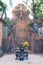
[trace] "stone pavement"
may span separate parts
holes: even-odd
[[[6,54],[2,57],[0,57],[0,65],[43,65],[43,54],[29,54],[29,60],[25,61],[27,60],[21,61],[15,60],[15,55],[13,54]]]

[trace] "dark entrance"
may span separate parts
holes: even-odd
[[[8,37],[9,28],[7,26],[3,26],[3,34],[2,45],[2,49],[4,53],[8,53],[11,52],[11,47]]]
[[[2,43],[2,47],[3,53],[10,53],[11,52],[11,48],[10,44],[7,39],[3,39]]]

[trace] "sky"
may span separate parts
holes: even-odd
[[[7,4],[7,8],[6,13],[7,11],[7,17],[11,19],[12,19],[12,11],[15,6],[20,3],[24,3],[23,4],[25,3],[23,1],[27,2],[25,1],[27,0],[12,0],[13,6],[12,8],[9,4],[9,0],[1,0]],[[30,7],[32,0],[29,0],[28,4],[29,6]],[[32,19],[34,18],[30,15],[28,16]],[[26,7],[28,8],[27,5]]]

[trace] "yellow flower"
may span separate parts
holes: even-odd
[[[23,46],[28,47],[30,46],[28,42],[27,41],[23,43]]]

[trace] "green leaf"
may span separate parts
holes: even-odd
[[[0,8],[0,12],[2,12],[2,8]]]
[[[4,19],[4,24],[10,26],[8,25],[12,25],[16,23],[12,20],[8,19]]]
[[[30,23],[27,25],[33,27],[33,23],[34,25],[33,21],[32,23]]]
[[[42,4],[43,6],[43,0],[37,0],[35,4],[36,14],[36,15],[39,19],[43,14],[42,15],[43,10],[42,6],[43,8]],[[38,2],[37,3],[37,1],[38,1]],[[40,2],[39,3],[39,1],[40,1]]]
[[[3,2],[1,1],[0,1],[0,6],[4,7],[3,6]]]
[[[6,8],[7,6],[7,4],[3,3],[5,2],[0,1],[0,5],[3,9],[3,7]]]

